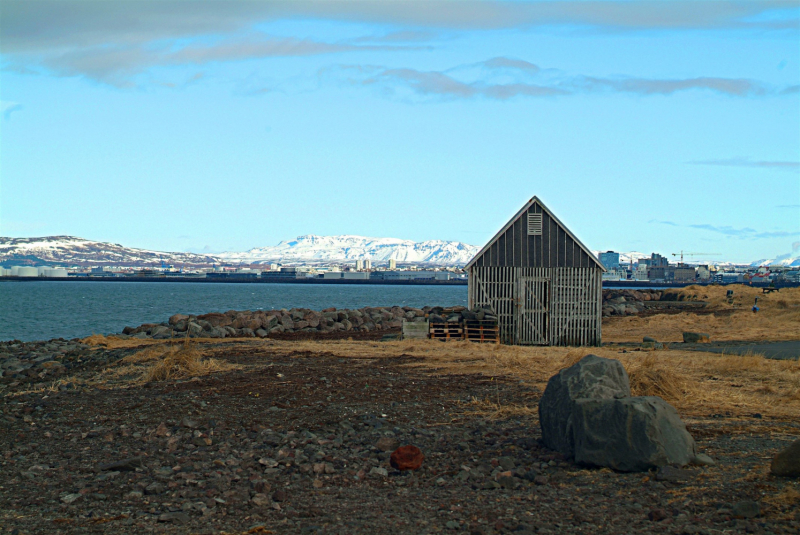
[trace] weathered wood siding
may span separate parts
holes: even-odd
[[[524,345],[595,346],[601,344],[601,311],[602,271],[594,267],[577,268],[561,267],[548,268],[486,267],[472,266],[469,271],[469,306],[489,306],[497,313],[502,343]]]
[[[590,256],[538,203],[534,202],[526,211],[519,215],[507,230],[494,241],[491,245],[475,262],[475,267],[537,267],[548,268],[561,267],[584,268],[597,268],[597,261]],[[542,214],[542,234],[538,236],[529,236],[527,232],[527,213]]]

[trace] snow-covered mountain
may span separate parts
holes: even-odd
[[[227,252],[215,255],[228,262],[256,263],[271,262],[323,262],[327,261],[369,259],[373,262],[384,262],[393,259],[400,263],[424,263],[446,265],[464,265],[477,253],[479,247],[454,241],[433,240],[418,242],[394,238],[375,238],[350,235],[328,236],[304,235],[290,241],[282,241],[278,245],[252,249],[246,252]]]
[[[51,236],[35,238],[18,238],[0,237],[0,262],[22,263],[27,262],[40,263],[44,262],[70,266],[100,266],[104,265],[123,266],[159,266],[162,261],[167,264],[186,266],[210,266],[220,261],[212,256],[189,253],[162,252],[125,247],[119,244],[93,241],[71,236]]]
[[[769,266],[777,266],[796,267],[800,266],[800,256],[795,252],[781,255],[771,259],[760,259],[750,264],[752,267]]]
[[[72,266],[158,266],[162,263],[185,267],[202,267],[222,263],[246,263],[289,262],[294,263],[340,261],[369,259],[373,262],[384,262],[393,258],[399,263],[450,265],[465,265],[478,252],[478,247],[451,241],[434,240],[421,242],[391,238],[371,238],[356,236],[322,236],[306,235],[291,241],[284,241],[275,246],[252,249],[246,252],[228,252],[214,255],[174,252],[163,252],[125,247],[119,244],[93,241],[71,236],[55,236],[35,238],[18,238],[0,237],[0,262],[11,264],[33,263],[37,264],[48,263]]]

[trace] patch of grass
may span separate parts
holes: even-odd
[[[625,365],[630,380],[631,392],[633,396],[657,396],[672,404],[679,404],[687,394],[692,386],[690,381],[685,374],[681,373],[674,367],[664,363],[653,354],[648,354],[642,358],[628,361]]]
[[[531,406],[515,404],[502,404],[487,399],[481,400],[473,397],[471,401],[466,403],[468,413],[481,417],[488,420],[493,420],[533,416],[538,418],[538,410],[536,406]]]
[[[188,339],[180,343],[159,341],[123,358],[115,365],[105,369],[95,376],[92,382],[106,386],[117,385],[134,385],[154,381],[163,381],[202,376],[237,369],[241,367],[215,358],[210,358],[195,340]]]
[[[197,344],[188,341],[178,346],[171,346],[160,356],[155,356],[155,352],[139,357],[154,362],[148,368],[143,377],[145,382],[170,380],[207,375],[217,372],[231,369],[235,366],[225,362],[210,358],[204,358],[203,352],[198,348]],[[136,354],[144,353],[143,351]]]
[[[528,347],[424,340],[383,343],[378,342],[316,341],[250,341],[247,346],[254,349],[261,347],[265,353],[303,354],[352,359],[411,358],[406,366],[425,369],[437,374],[480,374],[486,377],[507,377],[543,391],[553,374],[590,354],[620,360],[629,372],[634,395],[658,395],[674,406],[682,416],[706,417],[710,414],[729,412],[733,416],[749,417],[753,412],[779,419],[795,419],[800,412],[800,362],[765,359],[757,355],[744,357],[672,349],[652,352],[634,351],[623,353],[617,348],[608,347],[594,348]],[[490,402],[501,407],[492,394]]]
[[[722,286],[690,286],[676,292],[687,300],[694,296],[708,303],[706,310],[714,314],[697,314],[688,312],[641,317],[637,316],[603,318],[603,340],[615,342],[641,342],[643,336],[651,336],[662,342],[681,342],[683,331],[710,333],[712,341],[745,341],[800,340],[800,292],[800,288],[783,288],[779,291],[764,295],[761,289],[742,285]],[[757,297],[760,311],[755,314],[750,311]],[[734,299],[730,304],[726,297],[728,289],[734,291]]]

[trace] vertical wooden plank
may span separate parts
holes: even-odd
[[[584,346],[588,345],[588,329],[587,320],[588,314],[587,305],[590,301],[592,293],[591,292],[590,282],[588,277],[589,273],[585,268],[580,268],[582,272],[582,283],[584,290],[584,298],[581,307],[582,318],[581,321],[581,345]]]

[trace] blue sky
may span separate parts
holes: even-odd
[[[5,0],[0,5],[0,235],[20,237],[65,234],[158,250],[225,251],[269,245],[306,233],[458,240],[482,246],[533,194],[538,196],[592,249],[669,253],[685,250],[720,254],[716,259],[747,261],[800,251],[800,9],[796,2],[483,2],[479,1],[177,2],[20,2]]]

